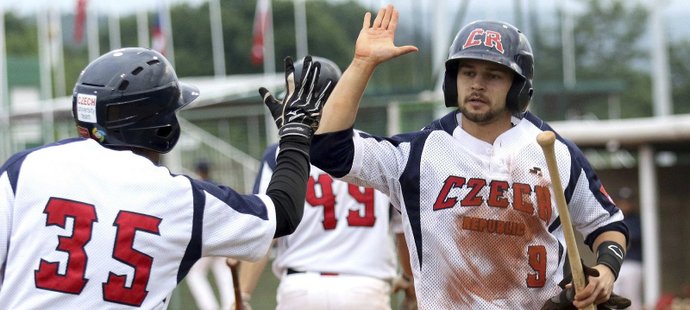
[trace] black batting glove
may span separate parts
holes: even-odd
[[[266,88],[260,87],[259,92],[275,121],[281,142],[281,150],[283,150],[282,142],[289,141],[309,145],[312,137],[319,124],[322,109],[333,88],[334,82],[329,79],[320,90],[316,88],[320,72],[320,63],[312,61],[311,56],[304,58],[302,75],[299,79],[295,79],[293,60],[289,57],[285,57],[285,68],[286,94],[282,101],[277,100]],[[308,149],[299,146],[299,151],[308,153]]]
[[[558,285],[563,289],[560,294],[553,297],[546,301],[540,310],[578,310],[572,303],[574,299],[575,291],[573,286],[566,287],[567,284],[572,282],[572,274],[568,273]],[[601,304],[596,305],[598,310],[626,309],[631,305],[631,301],[628,298],[612,293],[608,300]],[[586,265],[581,261],[586,280],[589,276],[598,277],[599,273],[597,270]]]

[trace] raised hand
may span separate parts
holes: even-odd
[[[419,51],[416,46],[408,45],[397,47],[394,43],[395,32],[397,27],[399,15],[398,11],[390,4],[385,7],[380,9],[372,24],[371,19],[371,13],[367,12],[364,17],[363,25],[355,45],[355,59],[358,60],[368,62],[375,65],[396,57],[412,52]]]
[[[285,68],[286,94],[282,101],[277,100],[265,87],[260,87],[259,92],[265,104],[271,113],[278,128],[281,141],[287,138],[297,139],[308,144],[319,124],[322,109],[333,88],[334,82],[328,79],[321,89],[316,89],[320,71],[320,63],[312,61],[311,56],[306,56],[303,63],[302,77],[295,79],[293,60],[289,56],[285,60]]]

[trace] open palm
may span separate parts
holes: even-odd
[[[394,39],[398,21],[398,11],[390,4],[384,8],[380,9],[373,23],[371,21],[371,13],[367,12],[364,17],[363,25],[355,45],[355,58],[376,65],[398,56],[417,51],[417,47],[409,45],[398,47],[394,45]]]

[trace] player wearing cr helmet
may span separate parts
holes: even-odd
[[[387,194],[395,206],[400,206],[403,216],[405,235],[411,256],[419,309],[538,309],[561,290],[557,284],[562,278],[566,249],[555,201],[551,194],[546,162],[535,137],[550,126],[526,110],[532,94],[533,55],[526,37],[516,28],[504,22],[482,21],[471,23],[459,30],[449,52],[444,85],[445,104],[456,109],[424,130],[385,138],[352,131],[360,98],[376,66],[395,57],[418,50],[413,46],[394,46],[394,36],[398,21],[398,12],[390,5],[381,9],[372,24],[370,13],[366,13],[363,25],[356,43],[354,58],[335,89],[323,112],[322,123],[313,141],[312,164],[343,180],[376,188]],[[627,234],[621,213],[606,193],[602,184],[580,150],[571,142],[559,136],[555,146],[561,176],[574,225],[585,237],[585,242],[598,252],[597,277],[590,276],[588,286],[576,295],[572,304],[578,307],[607,302],[624,254]],[[554,306],[572,307],[568,302]]]
[[[309,68],[301,79],[295,81],[291,59],[286,59],[286,84],[290,85],[284,109],[276,109],[276,103],[270,103],[274,118],[283,120],[279,124],[281,151],[278,155],[276,169],[265,195],[242,195],[229,188],[171,173],[167,168],[158,165],[159,156],[174,148],[181,132],[175,112],[193,101],[199,94],[195,88],[179,82],[171,65],[160,53],[145,48],[123,48],[106,53],[92,62],[82,72],[73,91],[73,113],[80,136],[15,154],[0,168],[0,308],[5,309],[127,309],[131,308],[162,309],[167,307],[170,294],[196,261],[203,256],[225,256],[251,260],[259,259],[268,250],[272,239],[293,232],[301,218],[309,167],[308,157],[311,135],[318,123],[318,112],[329,92],[328,88],[319,91],[313,88],[312,81],[318,79],[319,65],[306,62]],[[293,120],[284,120],[283,113],[294,113],[301,116]]]
[[[390,282],[396,276],[395,257],[391,233],[402,234],[400,214],[390,207],[388,197],[378,191],[336,180],[317,167],[311,166],[303,218],[294,234],[276,239],[275,258],[273,262],[273,272],[280,280],[277,295],[277,309],[390,309]],[[245,300],[250,297],[268,260],[268,256],[255,263],[243,262],[240,271],[240,284]],[[275,168],[278,145],[274,143],[266,149],[254,187],[254,193],[264,193]],[[338,81],[342,73],[338,65],[326,58],[312,57],[321,64],[321,79]]]

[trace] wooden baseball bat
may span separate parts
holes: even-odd
[[[243,303],[240,285],[239,280],[239,276],[238,271],[239,261],[236,261],[230,258],[226,258],[226,265],[230,268],[233,284],[234,293],[235,301],[235,310],[243,310]]]
[[[545,157],[552,185],[553,192],[555,196],[560,219],[563,229],[567,248],[568,258],[573,279],[573,283],[576,293],[585,288],[585,277],[578,248],[567,204],[565,198],[555,154],[554,145],[556,138],[555,133],[551,131],[544,131],[537,136],[537,142],[541,147]],[[588,310],[596,310],[596,306],[591,304],[583,309]]]

